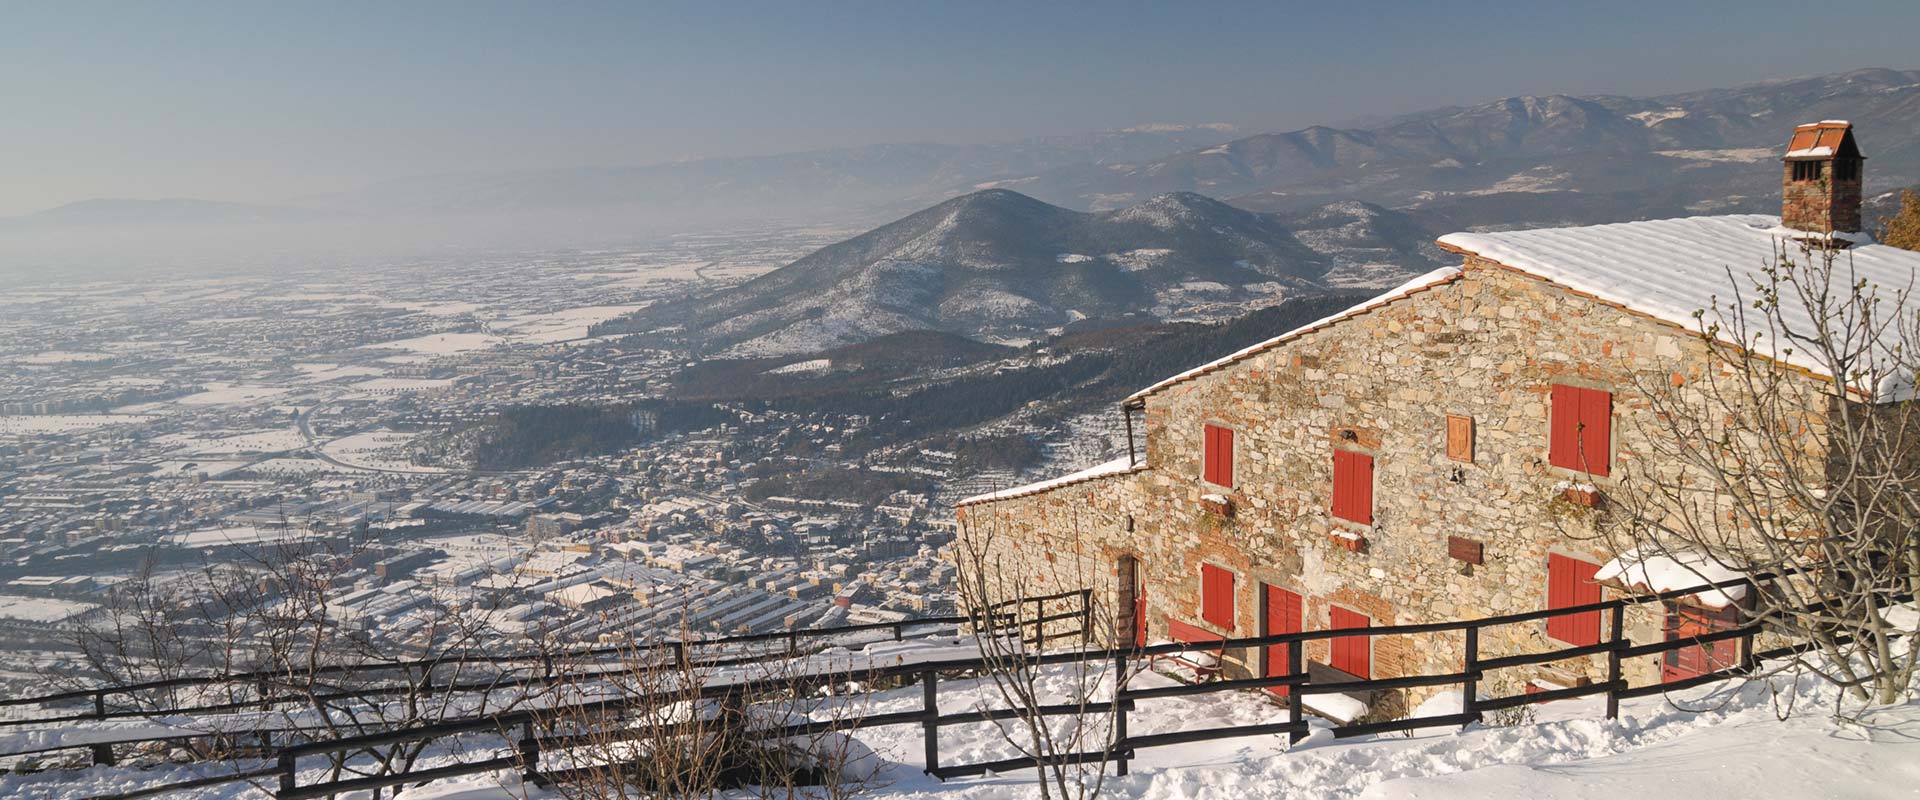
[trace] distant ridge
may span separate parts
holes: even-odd
[[[993,341],[1031,339],[1080,320],[1142,314],[1163,318],[1220,318],[1291,296],[1317,294],[1334,285],[1380,283],[1431,265],[1439,255],[1412,221],[1384,209],[1355,204],[1323,209],[1319,225],[1304,215],[1299,221],[1311,229],[1309,245],[1278,217],[1237,208],[1195,193],[1169,193],[1121,210],[1088,214],[1054,206],[1013,191],[992,189],[965,194],[829,247],[739,286],[680,302],[661,304],[596,329],[596,334],[639,333],[710,354],[761,356],[811,352],[909,330],[935,330]]]

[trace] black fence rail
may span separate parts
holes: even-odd
[[[440,658],[325,664],[296,672],[264,670],[181,677],[0,700],[0,707],[90,701],[91,709],[63,715],[0,720],[0,729],[41,724],[216,713],[269,707],[288,702],[315,702],[413,693],[442,694],[510,689],[581,678],[577,663],[611,656],[628,657],[666,650],[679,663],[700,668],[717,668],[793,657],[809,646],[831,645],[831,639],[887,630],[895,642],[930,634],[926,629],[958,629],[974,619],[964,614],[811,629],[797,629],[706,639],[673,639],[625,645],[510,654],[462,654]],[[325,677],[425,669],[448,669],[474,665],[517,665],[516,670],[542,672],[516,677],[506,674],[460,683],[432,684],[361,685],[333,692],[307,690],[278,697],[270,692],[276,687],[290,687]],[[133,698],[146,693],[226,686],[246,699],[196,705],[116,703],[114,698]],[[993,607],[997,611],[1036,601],[1078,600],[1080,609],[1022,622],[1043,636],[1046,622],[1084,617],[1090,613],[1090,591],[1076,590],[1040,597],[1006,601]],[[717,658],[694,656],[700,650],[733,648],[770,642],[783,643],[785,648]]]
[[[263,670],[176,678],[68,691],[0,701],[0,706],[46,705],[88,700],[92,709],[71,714],[0,721],[0,728],[36,725],[134,719],[149,720],[228,712],[270,710],[293,702],[308,707],[333,701],[401,695],[437,696],[529,688],[562,683],[578,683],[624,674],[630,667],[618,663],[596,672],[565,669],[569,660],[666,651],[681,670],[704,670],[777,661],[806,655],[850,635],[886,630],[896,642],[961,628],[980,620],[977,616],[949,615],[874,623],[738,635],[712,639],[665,640],[612,647],[577,648],[559,652],[461,655],[442,659],[418,659],[322,665],[297,675]],[[243,732],[211,730],[164,734],[131,734],[123,738],[68,744],[58,741],[0,752],[0,758],[41,755],[62,750],[89,750],[94,765],[115,765],[115,746],[234,740],[243,736],[258,736],[262,744],[253,750],[271,752],[280,764],[266,771],[253,770],[101,797],[128,798],[229,782],[290,774],[285,759],[313,752],[334,752],[409,741],[428,741],[448,735],[493,729],[518,717],[497,714],[472,719],[447,721],[361,736],[315,741],[274,750],[268,743],[277,735],[292,741],[324,731],[317,728],[256,728]],[[462,682],[361,686],[336,691],[273,695],[265,688],[320,676],[480,664],[516,664],[545,673]],[[1064,620],[1081,620],[1082,628],[1071,633],[1084,639],[1092,635],[1085,623],[1092,617],[1091,590],[1072,590],[1034,598],[1019,598],[995,604],[984,613],[1015,627],[1026,642],[1037,647],[1063,634],[1046,632],[1048,624]],[[125,698],[148,692],[225,686],[254,692],[244,700],[184,706],[116,707],[109,698]],[[784,648],[727,657],[703,658],[692,655],[702,649],[736,647],[767,642],[784,643]],[[1075,600],[1077,608],[1031,619],[1020,617],[1021,606]],[[750,684],[740,687],[721,686],[702,693],[704,697],[722,697],[756,688]],[[617,703],[603,703],[601,710],[614,710]],[[338,748],[328,748],[331,742],[349,743]],[[476,774],[481,769],[449,774]]]
[[[1017,659],[1023,669],[1066,663],[1108,662],[1118,677],[1114,694],[1107,700],[1028,707],[984,708],[942,714],[938,704],[942,673],[974,679],[1006,664],[1004,660],[983,655],[810,673],[807,678],[820,681],[919,682],[922,698],[921,709],[842,719],[814,720],[750,730],[754,738],[773,739],[886,726],[920,726],[927,772],[943,780],[1050,765],[1111,763],[1122,776],[1139,750],[1182,743],[1285,734],[1295,743],[1308,734],[1306,696],[1449,686],[1461,689],[1460,713],[1336,725],[1330,733],[1338,738],[1472,724],[1492,711],[1604,693],[1607,718],[1617,717],[1621,701],[1752,674],[1762,662],[1793,655],[1812,647],[1800,642],[1756,653],[1752,643],[1764,626],[1753,623],[1714,633],[1636,644],[1625,636],[1624,613],[1628,608],[1736,586],[1754,587],[1773,576],[1755,576],[1577,606],[1468,620],[1337,629],[1117,648],[1035,649]],[[292,744],[276,750],[277,799],[293,800],[396,786],[517,767],[534,781],[565,777],[566,772],[542,773],[541,754],[587,742],[582,733],[542,734],[540,724],[563,714],[577,720],[622,711],[659,698],[620,697],[557,708],[514,711],[342,738]],[[943,726],[1087,714],[1110,715],[1112,732],[1102,748],[1078,753],[1033,754],[974,764],[942,764],[939,742]],[[1316,680],[1305,670],[1304,644],[1322,640],[1453,633],[1463,636],[1463,659],[1458,671],[1369,679]],[[504,756],[399,773],[298,786],[300,759],[363,752],[382,746],[476,734],[491,737]],[[1128,717],[1143,702],[1236,691],[1283,689],[1288,719],[1279,722],[1135,735],[1128,732]],[[1169,686],[1131,687],[1124,680],[1135,660],[1167,655],[1261,648],[1288,644],[1285,674]],[[1608,615],[1606,636],[1601,642],[1535,653],[1481,657],[1478,644],[1485,629],[1597,612]],[[1608,679],[1597,684],[1483,699],[1477,692],[1490,671],[1597,656],[1605,656]],[[1632,687],[1623,675],[1624,660],[1738,639],[1739,662],[1696,677]],[[1035,616],[1020,623],[1034,626],[1037,640],[1056,638],[1045,625],[1078,617],[1083,625],[1070,633],[1089,643],[1093,636],[1090,592],[1085,590],[1017,601],[1032,604]],[[753,695],[791,688],[791,678],[701,686],[700,698],[744,702]],[[1079,610],[1047,614],[1045,603],[1077,596],[1082,601]],[[1889,602],[1910,602],[1911,595],[1896,595]]]

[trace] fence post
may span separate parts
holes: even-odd
[[[1462,713],[1468,716],[1468,721],[1462,723],[1463,730],[1473,722],[1481,720],[1477,708],[1477,678],[1479,647],[1479,635],[1480,629],[1478,625],[1472,625],[1465,628],[1465,636],[1463,672],[1467,677],[1463,681]]]
[[[296,758],[292,752],[283,750],[279,754],[277,759],[279,772],[279,795],[290,794],[296,787]]]
[[[798,654],[798,632],[797,628],[789,628],[787,636],[787,653],[789,657]]]
[[[1128,736],[1127,715],[1127,705],[1124,696],[1129,659],[1123,651],[1114,656],[1114,667],[1115,671],[1113,695],[1114,711],[1114,719],[1112,729],[1112,752],[1111,757],[1115,764],[1117,776],[1127,776],[1129,772],[1129,763],[1126,740]]]
[[[116,762],[113,749],[111,744],[93,744],[90,749],[93,766],[114,766]],[[94,710],[94,716],[97,720],[106,718],[105,697],[105,691],[93,692]]]
[[[1082,641],[1083,647],[1091,644],[1093,635],[1092,589],[1081,589],[1082,615]]]
[[[523,765],[523,781],[530,783],[536,782],[539,778],[540,773],[539,768],[540,750],[538,741],[534,734],[533,722],[531,717],[523,723],[522,738],[518,744]]]
[[[1609,720],[1618,718],[1623,671],[1619,649],[1629,645],[1624,639],[1624,613],[1627,605],[1621,601],[1616,601],[1610,615],[1609,641],[1612,645],[1608,652],[1608,676],[1609,686],[1606,696],[1606,716]]]
[[[895,641],[902,641],[904,624],[900,622],[895,622],[892,627],[893,637]]]
[[[1750,675],[1757,670],[1758,664],[1755,658],[1755,640],[1757,631],[1752,630],[1740,639],[1740,660],[1743,671]],[[1748,596],[1757,600],[1759,593],[1759,588],[1756,581],[1749,579],[1747,583]],[[1753,624],[1749,621],[1746,626],[1753,628]]]
[[[936,685],[937,673],[933,670],[922,671],[923,719],[924,758],[927,773],[939,778],[936,772],[938,768],[938,719],[939,714]]]
[[[1304,721],[1302,693],[1303,684],[1294,684],[1288,690],[1288,706],[1289,722],[1296,725],[1300,724]],[[1303,652],[1305,641],[1295,641],[1288,646],[1288,676],[1301,676],[1305,674]],[[1306,737],[1305,731],[1295,730],[1289,733],[1289,745],[1296,744]]]

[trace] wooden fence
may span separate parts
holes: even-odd
[[[1756,653],[1753,640],[1763,627],[1755,623],[1699,636],[1635,644],[1624,635],[1625,609],[1761,580],[1743,578],[1659,593],[1556,609],[1469,620],[1327,630],[1131,647],[1042,650],[1018,660],[1025,667],[1102,660],[1123,677],[1134,659],[1288,645],[1287,674],[1142,688],[1121,684],[1107,701],[940,713],[941,674],[978,677],[1001,663],[979,656],[890,665],[840,673],[814,673],[806,676],[819,681],[919,682],[922,698],[920,709],[843,719],[818,720],[750,730],[755,739],[770,740],[884,726],[915,726],[921,728],[927,772],[942,780],[1062,764],[1110,764],[1122,775],[1141,749],[1191,742],[1284,734],[1294,743],[1308,734],[1304,696],[1458,686],[1464,702],[1459,714],[1336,725],[1331,734],[1341,737],[1474,724],[1491,711],[1604,693],[1607,718],[1617,717],[1620,701],[1752,674],[1760,663],[1804,651],[1806,644],[1792,644]],[[273,765],[212,781],[278,776],[278,800],[298,800],[516,768],[535,781],[563,777],[541,771],[541,754],[584,742],[581,732],[558,735],[539,731],[540,721],[563,713],[574,719],[636,707],[646,698],[624,697],[541,711],[519,710],[398,730],[287,745],[273,752]],[[942,764],[939,743],[942,727],[1015,719],[1086,714],[1111,715],[1111,734],[1101,748],[1075,753],[1029,754],[995,761],[965,764]],[[1304,643],[1341,638],[1456,633],[1463,637],[1463,659],[1458,671],[1363,680],[1315,680],[1305,671]],[[365,752],[372,748],[476,734],[494,737],[510,755],[419,770],[299,786],[297,780],[301,758]],[[1128,732],[1128,715],[1144,701],[1286,686],[1287,721],[1137,735]],[[1601,643],[1484,659],[1479,652],[1481,633],[1488,628],[1596,612],[1608,615],[1607,636]],[[1484,699],[1477,692],[1489,671],[1604,655],[1608,679],[1589,685]],[[1738,639],[1741,654],[1736,664],[1682,680],[1632,687],[1622,674],[1623,660]],[[1047,623],[1079,618],[1082,628],[1067,635],[1093,638],[1091,596],[1084,591],[1018,601],[1034,604],[1036,617],[1020,620],[1044,636]],[[792,688],[789,679],[702,686],[699,697],[740,703],[757,694]],[[1045,602],[1078,596],[1082,604],[1075,610],[1046,615]],[[127,798],[180,787],[176,785],[112,797]],[[1912,600],[1904,595],[1886,598],[1892,603]]]

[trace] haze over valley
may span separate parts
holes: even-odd
[[[218,800],[392,791],[409,800],[555,799],[531,780],[611,719],[622,770],[658,766],[699,734],[630,747],[637,734],[713,722],[779,733],[781,761],[725,763],[726,797],[779,793],[768,775],[828,782],[817,742],[835,742],[874,770],[855,795],[989,797],[1030,788],[985,666],[949,667],[989,646],[1028,647],[982,608],[1035,614],[1033,642],[1099,648],[1136,683],[1045,671],[1031,703],[1075,679],[1142,724],[1093,749],[1138,761],[1103,793],[1130,796],[1473,796],[1378,787],[1527,767],[1524,794],[1547,785],[1542,765],[1644,757],[1673,737],[1754,724],[1767,702],[1751,691],[1685,721],[1644,691],[1625,722],[1580,721],[1627,687],[1620,654],[1699,610],[1667,596],[1659,625],[1610,606],[1611,638],[1576,641],[1537,617],[1437,644],[1377,626],[1580,604],[1602,577],[1521,586],[1578,547],[1510,546],[1504,515],[1574,523],[1628,512],[1606,498],[1630,482],[1563,463],[1562,435],[1625,466],[1646,454],[1606,437],[1640,399],[1604,392],[1581,348],[1617,333],[1580,327],[1624,308],[1633,349],[1677,350],[1664,304],[1690,302],[1676,243],[1778,235],[1888,271],[1920,216],[1920,88],[1905,6],[1856,10],[1846,48],[1761,18],[1804,22],[1804,8],[1500,9],[1467,3],[1369,10],[1295,6],[758,5],[719,15],[696,5],[16,6],[0,12],[0,85],[13,90],[0,174],[0,796],[105,799],[176,781]],[[1117,538],[1021,542],[1016,558],[1062,566],[1098,551],[1098,575],[1021,581],[1019,603],[992,605],[967,583],[969,516],[1033,497],[1028,516]],[[606,676],[648,673],[680,692],[643,726]],[[1528,649],[1545,635],[1600,667],[1560,680]],[[1444,323],[1372,311],[1458,290]],[[778,692],[726,684],[770,663],[796,671]],[[1427,605],[1347,594],[1345,580],[1390,582]],[[1193,719],[1265,733],[1207,750]],[[556,708],[608,703],[575,720],[528,712],[528,686]],[[1316,515],[1332,533],[1259,528],[1282,513]],[[1325,351],[1275,349],[1357,317]],[[1340,631],[1202,653],[1194,642]],[[1289,461],[1260,448],[1298,434],[1318,450]],[[825,717],[874,697],[871,729]],[[1451,682],[1395,671],[1444,656]],[[1500,470],[1533,470],[1512,492],[1479,485]],[[1322,428],[1317,414],[1378,407],[1386,412]],[[1642,647],[1628,669],[1686,666]],[[935,741],[895,753],[895,723]],[[1742,758],[1787,746],[1747,731]],[[1485,355],[1517,341],[1542,353]]]

